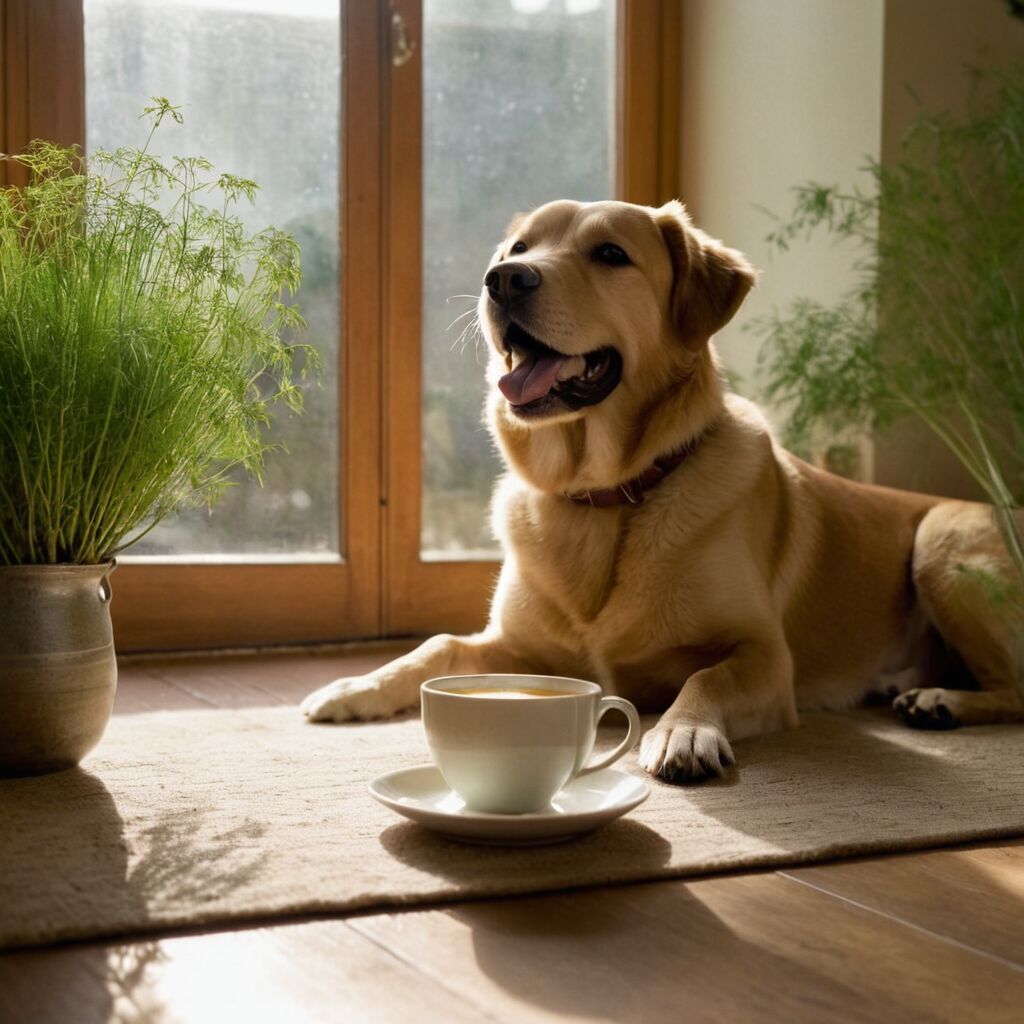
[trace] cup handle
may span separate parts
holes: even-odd
[[[624,713],[628,721],[628,729],[626,737],[611,753],[595,764],[583,767],[576,773],[575,777],[583,776],[607,767],[619,759],[636,745],[640,735],[641,727],[638,713],[636,709],[628,700],[615,696],[605,696],[601,698],[597,717],[599,722],[606,712],[612,709],[618,709]]]

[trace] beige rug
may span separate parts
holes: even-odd
[[[740,766],[730,779],[684,789],[654,782],[652,797],[634,812],[587,837],[556,846],[512,850],[464,846],[426,832],[375,803],[366,792],[367,781],[389,769],[428,761],[419,720],[348,726],[307,726],[293,707],[239,711],[168,712],[115,718],[102,744],[81,769],[40,779],[0,781],[0,948],[103,936],[134,935],[185,926],[222,925],[293,914],[337,912],[709,873],[733,868],[804,863],[858,853],[904,849],[1024,833],[1024,729],[1008,725],[934,734],[905,729],[885,711],[807,715],[800,730],[735,744]]]

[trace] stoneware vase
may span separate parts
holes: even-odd
[[[115,567],[113,562],[99,565],[33,565],[0,567],[0,776],[38,775],[75,766],[101,740],[112,711],[117,676],[110,612],[111,591],[109,577]]]

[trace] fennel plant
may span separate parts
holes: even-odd
[[[164,98],[144,112],[152,124],[145,146],[92,153],[84,164],[78,151],[39,141],[15,158],[31,172],[29,185],[0,192],[0,564],[103,563],[185,503],[214,502],[227,484],[226,473],[239,464],[258,476],[269,443],[264,434],[272,401],[300,410],[302,393],[292,379],[294,357],[301,348],[311,366],[312,350],[283,342],[282,329],[303,324],[299,310],[284,301],[300,284],[299,248],[290,236],[271,227],[249,235],[234,210],[256,192],[255,182],[228,174],[213,175],[211,164],[199,157],[177,157],[166,163],[151,154],[150,145],[162,121],[182,115]]]

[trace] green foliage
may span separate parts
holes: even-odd
[[[809,299],[798,300],[787,312],[759,320],[753,327],[764,340],[759,364],[768,397],[791,408],[790,442],[806,444],[811,434],[841,435],[852,430],[879,427],[907,413],[921,418],[957,456],[991,500],[1022,584],[1024,580],[1024,544],[1011,511],[1024,495],[1024,69],[976,74],[970,109],[962,119],[944,115],[920,118],[905,138],[899,159],[885,166],[869,164],[870,188],[848,191],[812,183],[798,188],[793,217],[769,238],[781,250],[819,228],[858,248],[860,261],[854,286],[840,304],[830,308]]]
[[[181,121],[178,109],[160,97],[143,113],[153,123],[146,146],[92,154],[85,169],[77,151],[38,141],[14,160],[30,169],[29,185],[0,190],[0,564],[105,561],[185,503],[213,503],[226,485],[227,471],[239,464],[258,476],[269,445],[263,435],[271,403],[280,400],[297,412],[302,394],[292,379],[295,356],[303,352],[303,366],[314,366],[314,351],[282,342],[282,329],[303,324],[299,309],[284,302],[300,283],[299,251],[292,237],[271,227],[249,236],[234,210],[257,192],[256,183],[226,173],[213,177],[211,164],[199,157],[176,157],[167,165],[148,152],[155,132],[166,117]]]

